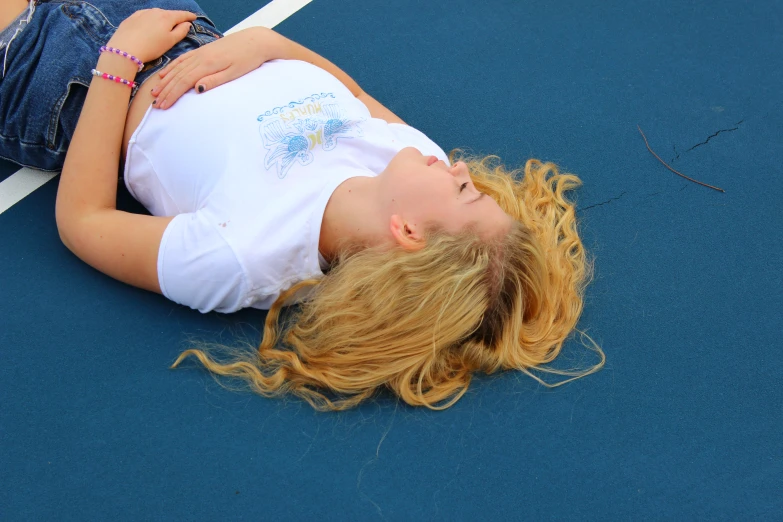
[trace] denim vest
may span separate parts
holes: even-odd
[[[108,42],[121,22],[137,10],[156,7],[166,9],[191,11],[198,16],[186,37],[158,59],[147,64],[134,80],[140,85],[175,58],[223,36],[194,0],[138,0],[131,2],[113,0],[96,0],[89,2],[70,0],[37,0],[3,33],[12,35],[0,50],[0,56],[3,60],[0,79],[0,157],[20,165],[46,171],[59,171],[63,166],[67,149],[73,135],[92,77],[91,71],[97,62],[100,47]]]

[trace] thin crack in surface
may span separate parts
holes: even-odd
[[[612,202],[613,201],[618,200],[623,197],[623,195],[627,192],[623,191],[621,194],[614,198],[612,198],[604,202],[588,206],[581,209],[579,210],[584,211],[588,209],[604,205]]]
[[[670,163],[672,163],[678,159],[679,159],[680,155],[676,148],[676,144],[674,144],[672,145],[675,156],[670,160]]]
[[[710,140],[718,135],[723,132],[729,132],[738,130],[740,125],[744,122],[744,119],[736,123],[734,128],[724,129],[719,130],[713,134],[708,137],[704,142],[699,143],[688,149],[685,151],[687,152],[691,151],[699,146],[707,144]]]

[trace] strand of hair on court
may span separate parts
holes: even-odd
[[[690,181],[709,188],[720,192],[725,193],[723,189],[698,181],[687,176],[679,172],[671,167],[654,152],[651,148],[645,135],[638,124],[637,127],[645,142],[647,149],[652,153],[654,157],[660,161],[663,165],[671,171],[680,176]]]

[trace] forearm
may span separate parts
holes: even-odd
[[[368,109],[372,117],[382,119],[390,123],[396,123],[405,124],[405,122],[390,110],[383,105],[368,94],[366,93],[362,93],[356,97],[365,104]]]
[[[289,39],[270,29],[262,28],[257,28],[264,32],[264,38],[259,39],[262,43],[263,47],[262,51],[269,60],[276,59],[280,59],[301,60],[312,64],[328,72],[334,76],[350,90],[353,95],[358,97],[363,91],[357,83],[346,73],[334,64],[328,60],[311,50]]]
[[[291,59],[305,61],[323,69],[333,75],[347,87],[351,92],[355,96],[366,105],[372,117],[383,119],[391,123],[403,123],[405,122],[383,105],[365,92],[350,76],[330,61],[311,50],[297,43],[290,40],[270,29],[260,28],[264,35],[258,40],[263,42],[263,51],[270,59]]]
[[[56,213],[58,226],[65,227],[97,210],[116,208],[117,175],[119,167],[124,127],[131,91],[127,86],[100,78],[93,77],[63,168],[57,194]],[[137,70],[136,65],[126,58],[103,52],[97,63],[96,69],[130,80],[134,80]]]

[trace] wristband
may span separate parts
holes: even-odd
[[[140,60],[134,56],[122,50],[107,46],[100,47],[100,52],[111,52],[118,55],[125,57],[136,63],[138,66],[139,73],[143,69],[144,63]]]
[[[102,78],[129,86],[132,89],[136,88],[137,84],[136,82],[127,80],[123,78],[99,71],[96,69],[92,69],[92,75],[97,76]]]

